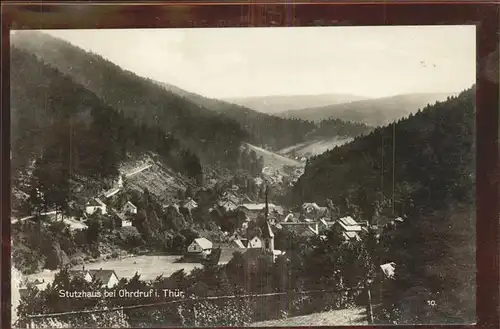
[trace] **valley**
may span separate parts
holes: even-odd
[[[120,310],[112,325],[144,326],[245,326],[397,324],[463,321],[474,319],[475,248],[475,161],[474,144],[475,86],[454,94],[407,94],[386,98],[371,98],[339,93],[215,99],[127,71],[104,57],[44,33],[28,31],[12,38],[11,100],[12,108],[12,267],[19,273],[14,290],[19,293],[18,325],[43,328],[34,313],[53,320],[61,313],[83,312],[60,320],[69,326],[106,326],[111,323],[93,315],[107,308]],[[98,292],[179,290],[188,297],[184,300],[155,295],[137,299],[117,298],[59,299],[60,290]],[[434,310],[426,302],[430,295],[438,303]]]

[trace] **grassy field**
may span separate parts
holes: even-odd
[[[279,154],[287,156],[294,152],[296,156],[302,157],[303,156],[307,157],[321,154],[329,150],[350,142],[354,139],[350,138],[333,137],[326,139],[320,140],[307,142],[298,144],[278,151]]]
[[[286,166],[301,167],[305,165],[299,161],[295,160],[279,154],[264,149],[250,144],[247,144],[251,151],[255,151],[258,157],[263,156],[264,166],[272,168],[276,170],[281,169]]]
[[[186,274],[196,268],[201,268],[203,264],[197,263],[181,263],[175,262],[182,256],[168,255],[140,255],[119,259],[105,260],[93,263],[85,264],[85,269],[99,269],[114,270],[119,278],[130,278],[134,276],[136,272],[140,274],[142,280],[152,280],[161,275],[166,277],[183,268]],[[46,283],[52,282],[57,271],[45,270],[39,273],[26,276],[31,281],[37,279],[44,280],[45,284],[40,287],[46,286]],[[232,257],[233,253],[237,249],[227,248],[222,248],[219,264],[226,264]],[[82,269],[82,266],[77,266],[72,269],[78,270]]]
[[[336,310],[295,317],[290,317],[286,319],[278,320],[263,321],[250,324],[249,327],[296,327],[300,326],[304,327],[309,326],[333,326],[356,325],[368,325],[368,322],[366,318],[366,310],[362,308],[352,308],[350,309]]]

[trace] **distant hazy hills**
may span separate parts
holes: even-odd
[[[315,95],[298,95],[282,96],[278,95],[274,96],[264,96],[250,97],[232,98],[222,99],[225,101],[247,107],[257,111],[270,114],[274,114],[286,111],[317,107],[325,106],[344,103],[366,99],[366,97],[359,96],[348,94],[319,94]]]
[[[429,104],[433,104],[437,101],[444,101],[450,96],[455,96],[459,94],[451,92],[449,93],[430,93],[408,94],[394,96],[374,99],[359,100],[341,104],[332,104],[325,106],[305,108],[285,111],[277,114],[277,115],[288,118],[297,118],[315,121],[319,121],[333,117],[346,121],[360,122],[374,126],[382,126],[415,112]]]
[[[166,83],[158,83],[168,90],[182,96],[198,105],[222,114],[234,120],[247,130],[253,138],[252,143],[260,145],[266,145],[275,150],[298,144],[313,142],[326,138],[328,140],[332,138],[343,137],[347,136],[352,137],[369,132],[372,129],[363,124],[352,122],[347,122],[337,119],[326,120],[316,123],[306,120],[291,118],[283,118],[273,115],[259,112],[244,106],[234,104],[227,101],[205,97]],[[332,95],[320,95],[317,97],[324,97],[323,100],[330,99]],[[314,96],[290,96],[298,99],[310,97]]]

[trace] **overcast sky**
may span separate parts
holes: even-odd
[[[475,26],[400,26],[394,27],[314,27],[292,28],[233,28],[114,30],[58,30],[44,31],[99,54],[120,66],[137,74],[174,85],[205,96],[221,98],[247,96],[346,93],[370,97],[382,97],[405,93],[426,92],[457,92],[470,87],[475,81]]]

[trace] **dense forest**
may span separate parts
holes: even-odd
[[[337,136],[344,137],[356,137],[361,135],[365,135],[373,130],[373,128],[363,123],[355,122],[344,121],[334,117],[323,120],[321,120],[317,125],[316,129],[308,134],[308,138],[324,138]]]
[[[331,150],[308,161],[305,172],[294,188],[293,195],[294,200],[324,202],[329,199],[339,206],[341,213],[353,215],[357,220],[382,225],[386,224],[388,218],[402,217],[406,220],[398,229],[388,235],[390,239],[384,242],[387,251],[378,257],[380,262],[397,262],[397,278],[391,295],[385,298],[392,319],[398,323],[473,322],[475,312],[475,233],[475,86],[457,96],[427,107],[410,116],[384,128],[378,128],[366,136],[357,138],[351,143]],[[427,299],[436,301],[437,308],[430,310],[424,306]]]
[[[56,98],[66,102],[65,107],[68,114],[72,109],[68,105],[78,100],[71,97],[72,93],[64,92],[52,86],[32,90],[37,84],[30,80],[32,76],[41,70],[40,64],[44,63],[55,68],[64,75],[96,96],[102,103],[112,107],[137,124],[155,128],[160,127],[164,133],[175,135],[184,148],[190,149],[197,154],[202,162],[213,163],[232,163],[242,140],[247,139],[246,134],[239,124],[222,115],[206,109],[128,71],[123,70],[109,61],[97,55],[86,52],[60,40],[38,32],[25,32],[12,36],[12,46],[38,57],[40,61],[36,64],[22,63],[26,56],[17,57],[18,51],[11,54],[13,65],[11,72],[15,81],[33,83],[32,87],[21,84],[13,90],[14,98],[18,98],[23,92],[27,102],[31,102],[30,96],[33,92],[41,95],[58,93]],[[51,78],[40,76],[41,81],[40,86],[51,85]],[[12,107],[22,107],[13,103]],[[49,107],[42,102],[40,106]],[[31,111],[37,110],[33,106]]]
[[[165,163],[175,170],[201,182],[202,169],[199,159],[195,153],[183,147],[177,138],[164,132],[160,128],[141,125],[112,108],[103,104],[97,97],[56,70],[46,66],[31,55],[12,47],[13,61],[12,88],[13,172],[17,172],[31,160],[35,159],[31,188],[39,190],[45,197],[45,208],[55,207],[62,208],[68,203],[71,192],[70,182],[72,178],[79,176],[101,180],[118,177],[118,165],[131,154],[152,151],[160,155]]]

